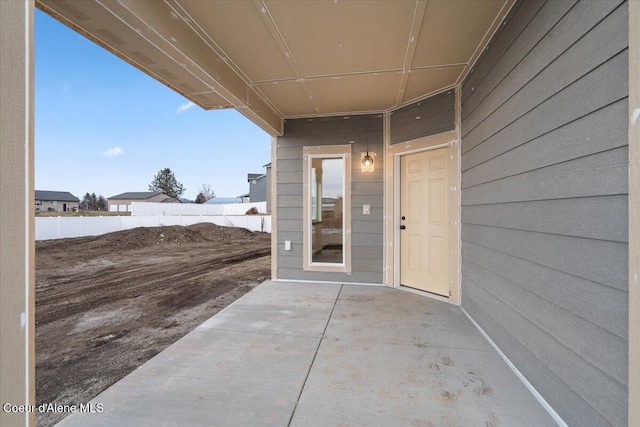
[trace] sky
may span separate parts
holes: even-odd
[[[208,184],[218,197],[233,197],[249,192],[248,173],[265,173],[264,165],[271,161],[271,137],[234,109],[206,111],[129,64],[37,9],[35,19],[35,186],[37,190],[68,191],[80,198],[87,192],[108,197],[131,191],[148,191],[148,186],[157,172],[169,167],[186,190],[183,196],[194,201],[202,184]]]

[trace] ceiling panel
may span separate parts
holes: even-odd
[[[360,112],[385,110],[395,106],[401,76],[399,72],[373,74],[317,79],[310,80],[307,83],[313,95],[320,106],[323,113],[328,114],[347,112]]]
[[[176,0],[156,1],[38,0],[38,4],[58,19],[63,14],[69,25],[205,108],[226,108],[232,105],[270,132],[280,133],[281,117],[310,117],[318,115],[349,114],[395,109],[399,98],[404,104],[454,85],[467,64],[477,54],[496,18],[506,13],[513,0],[401,0],[377,1],[325,0],[303,1],[281,0],[226,1]],[[420,32],[412,31],[413,23],[420,24]],[[203,39],[215,42],[213,51]],[[401,79],[403,68],[411,72]]]
[[[234,106],[232,105],[219,95],[214,92],[206,92],[202,93],[192,94],[191,97],[198,101],[204,108],[209,109],[230,108]]]
[[[425,13],[412,66],[416,67],[460,63],[467,63],[493,21],[500,11],[506,0],[429,0]]]
[[[291,78],[296,76],[271,34],[253,3],[249,1],[219,1],[213,2],[197,0],[180,0],[179,3],[190,16],[215,42],[236,65],[253,81]]]
[[[414,71],[410,73],[406,88],[403,102],[407,102],[422,97],[427,94],[432,93],[449,86],[455,83],[458,77],[464,68],[463,66],[451,66],[453,67],[433,68]]]
[[[393,1],[331,1],[265,1],[266,5],[300,69],[304,76],[313,76],[343,73],[402,69],[416,3],[412,1],[399,0]]]
[[[256,86],[280,111],[284,116],[301,115],[313,115],[318,113],[310,100],[301,83],[292,81],[286,82],[277,82],[256,84]]]

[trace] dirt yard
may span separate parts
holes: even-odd
[[[270,235],[203,223],[187,227],[176,226],[132,229],[96,237],[42,241],[36,243],[36,403],[77,404],[86,402],[270,276]],[[67,414],[36,414],[37,426],[51,426]]]

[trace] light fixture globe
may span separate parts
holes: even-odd
[[[367,169],[369,169],[372,165],[373,167],[373,158],[369,155],[368,151],[367,153],[362,159],[362,165]]]
[[[374,171],[374,157],[377,155],[373,152],[370,153],[367,148],[366,154],[365,152],[361,152],[361,171],[364,172],[370,172]]]

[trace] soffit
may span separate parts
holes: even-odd
[[[264,0],[239,1],[165,0],[38,0],[39,7],[206,109],[234,107],[272,134],[281,134],[283,118],[380,112],[394,109],[414,100],[448,89],[460,82],[516,0],[398,0],[380,1],[318,0],[314,1]]]
[[[425,14],[412,65],[413,70],[426,66],[438,66],[444,64],[464,64],[468,62],[478,46],[469,40],[481,40],[487,30],[487,26],[498,14],[505,1],[499,0],[488,0],[484,1],[470,0],[430,0],[427,4]]]

